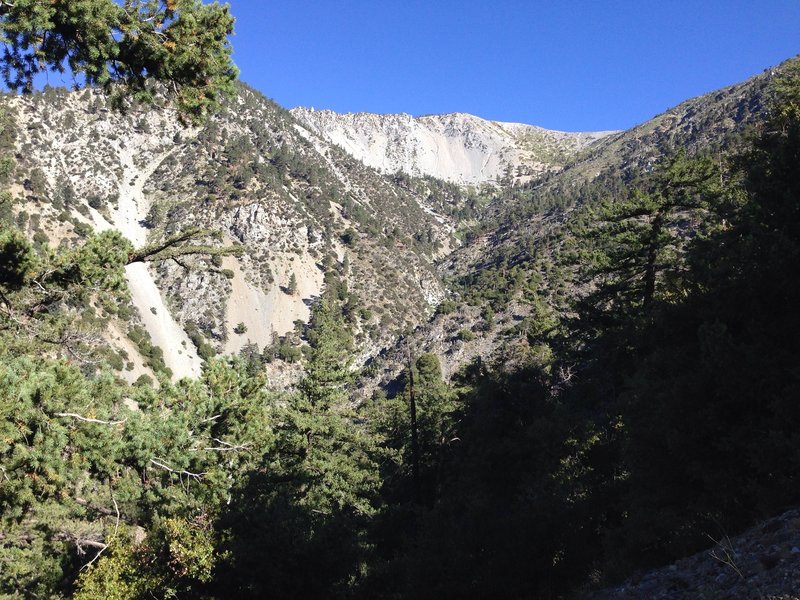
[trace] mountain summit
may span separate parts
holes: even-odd
[[[295,108],[290,111],[302,125],[328,141],[339,146],[352,156],[367,165],[385,173],[401,171],[414,176],[431,176],[455,183],[476,185],[496,181],[508,176],[523,182],[545,172],[559,170],[580,151],[613,132],[574,133],[549,130],[531,125],[486,120],[469,114],[461,113],[415,117],[405,114],[338,113],[310,108]]]

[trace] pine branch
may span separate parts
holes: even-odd
[[[225,256],[229,255],[236,256],[240,256],[243,252],[242,246],[217,247],[202,245],[186,245],[173,248],[169,248],[162,251],[160,253],[154,254],[142,259],[142,262],[151,262],[175,259],[179,257],[191,255],[220,256]]]
[[[147,245],[134,251],[128,258],[127,264],[131,264],[137,262],[144,262],[156,255],[164,251],[177,245],[197,238],[206,236],[213,233],[209,230],[198,228],[189,228],[179,233],[169,237],[160,243]]]
[[[186,243],[196,239],[215,235],[215,231],[198,228],[190,228],[172,236],[159,243],[147,245],[134,251],[129,255],[127,264],[132,264],[138,262],[152,262],[173,259],[182,256],[201,254],[211,256],[217,255],[221,256],[228,255],[240,256],[243,251],[241,246],[216,247],[207,245],[191,245]]]
[[[182,476],[186,476],[195,479],[202,479],[207,473],[203,472],[199,473],[195,473],[184,470],[178,470],[174,469],[163,462],[159,459],[155,458],[151,458],[150,463],[154,465],[171,473],[176,474]]]

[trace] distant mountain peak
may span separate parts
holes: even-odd
[[[408,114],[338,113],[330,110],[298,107],[290,111],[304,127],[334,144],[365,164],[386,173],[401,171],[414,176],[428,175],[459,184],[477,185],[493,182],[508,176],[523,181],[547,171],[560,170],[567,161],[584,148],[614,132],[600,132],[576,133],[548,130],[537,126],[488,120],[463,112],[415,117]]]

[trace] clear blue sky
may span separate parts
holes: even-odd
[[[565,0],[228,0],[238,20],[233,40],[235,61],[241,70],[241,78],[287,108],[300,105],[346,112],[409,113],[415,115],[452,112],[467,112],[495,120],[524,122],[561,130],[623,129],[646,120],[683,100],[747,78],[800,52],[800,0],[594,0],[571,1]]]

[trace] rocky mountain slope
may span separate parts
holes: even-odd
[[[416,117],[406,114],[381,115],[366,113],[339,114],[329,110],[295,108],[290,112],[307,128],[364,163],[384,173],[402,172],[416,176],[427,175],[460,184],[476,185],[495,182],[506,177],[510,181],[527,181],[546,172],[558,170],[577,153],[615,132],[572,133],[553,131],[530,125],[492,121],[462,113]]]
[[[456,221],[452,215],[464,201],[458,190],[435,181],[390,178],[370,169],[298,124],[291,115],[244,85],[223,111],[201,128],[184,129],[170,110],[132,110],[125,115],[110,111],[103,96],[90,90],[74,93],[52,89],[27,97],[5,97],[1,104],[16,130],[16,168],[13,176],[14,214],[18,225],[37,241],[70,245],[93,230],[118,229],[137,246],[159,241],[187,227],[209,228],[222,236],[215,244],[242,246],[243,255],[214,261],[200,257],[127,267],[132,306],[123,308],[121,318],[113,307],[93,307],[113,330],[126,334],[113,341],[127,366],[124,372],[129,378],[148,372],[149,359],[135,349],[158,347],[174,377],[197,375],[203,353],[263,350],[287,334],[289,344],[299,344],[295,323],[308,320],[309,308],[331,277],[343,280],[354,294],[353,317],[359,345],[366,353],[389,342],[398,332],[423,321],[445,294],[433,260],[459,242],[452,236]]]
[[[573,211],[592,204],[610,196],[609,190],[636,187],[637,181],[647,174],[662,157],[683,150],[689,154],[710,153],[723,160],[747,134],[750,127],[764,117],[766,87],[774,74],[774,70],[768,70],[741,83],[688,100],[629,130],[606,136],[575,156],[558,173],[549,173],[524,185],[515,187],[513,193],[499,193],[487,207],[471,242],[458,249],[449,257],[447,268],[452,275],[474,272],[495,265],[505,260],[515,264],[526,264],[545,238],[560,228]]]
[[[766,86],[774,74],[771,69],[742,83],[689,100],[628,131],[607,135],[573,157],[559,172],[551,172],[525,184],[502,188],[489,196],[478,225],[464,237],[468,240],[438,262],[439,271],[449,290],[453,311],[435,315],[430,321],[375,359],[373,368],[385,385],[398,375],[410,348],[413,355],[429,351],[439,356],[446,377],[479,356],[488,361],[493,356],[509,367],[531,350],[525,339],[530,317],[536,314],[541,300],[554,306],[571,294],[571,270],[558,259],[569,219],[608,196],[609,190],[632,185],[666,155],[682,149],[691,154],[702,152],[721,153],[721,147],[733,148],[737,140],[745,137],[749,127],[764,118]],[[368,396],[374,388],[374,380],[365,380],[363,393]]]

